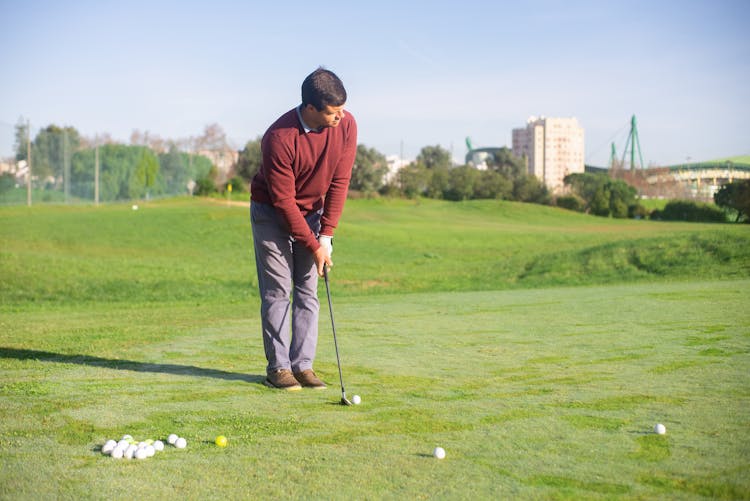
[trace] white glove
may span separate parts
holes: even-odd
[[[329,256],[331,256],[333,251],[332,240],[333,237],[324,235],[320,235],[318,239],[319,244],[326,250]]]

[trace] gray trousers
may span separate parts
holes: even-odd
[[[312,368],[317,346],[319,309],[319,301],[317,295],[318,276],[312,253],[303,245],[295,241],[290,235],[282,218],[271,205],[251,202],[251,222],[261,303],[262,333],[268,372],[280,369],[290,369],[296,372]],[[306,218],[311,230],[319,235],[321,213],[313,213]]]

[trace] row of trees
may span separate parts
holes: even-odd
[[[388,177],[388,163],[386,157],[375,149],[360,144],[357,148],[357,153],[351,179],[350,190],[369,196],[377,193],[395,196],[440,198],[450,200],[489,199],[500,199],[539,203],[548,203],[551,199],[548,190],[536,177],[527,174],[523,160],[512,155],[509,149],[504,148],[489,162],[487,170],[479,170],[471,166],[454,166],[449,151],[439,146],[430,146],[422,148],[415,161],[402,168],[392,177]],[[248,142],[240,152],[235,173],[247,182],[253,177],[261,166],[260,137]]]
[[[648,213],[638,202],[638,194],[636,189],[623,181],[611,178],[607,175],[587,173],[577,173],[566,176],[564,180],[565,185],[569,187],[569,195],[558,197],[556,201],[558,206],[568,209],[604,217],[625,218],[644,217]]]
[[[98,168],[99,200],[106,201],[136,199],[155,196],[187,194],[196,179],[215,176],[215,168],[209,158],[179,150],[178,142],[166,142],[155,136],[134,132],[133,140],[143,144],[123,145],[113,141],[106,135],[95,140],[83,138],[75,128],[50,125],[39,131],[31,142],[30,149],[35,188],[64,191],[66,195],[92,200],[96,189],[95,180]],[[27,161],[29,133],[26,124],[20,123],[16,127],[16,161]],[[215,136],[214,127],[208,126],[204,136]],[[206,138],[201,137],[199,144],[206,143]],[[7,178],[0,188],[9,185]],[[155,148],[156,143],[162,146]]]
[[[34,176],[49,188],[64,189],[66,194],[93,200],[98,162],[99,200],[106,201],[184,194],[189,191],[202,195],[224,189],[231,183],[234,191],[246,191],[248,183],[261,167],[261,137],[248,141],[230,170],[218,182],[217,169],[210,158],[183,151],[187,144],[220,150],[227,147],[225,135],[218,125],[207,126],[203,136],[189,142],[167,141],[147,133],[134,132],[129,145],[117,144],[108,137],[95,141],[82,137],[75,128],[51,125],[38,132],[31,145]],[[435,198],[451,200],[499,199],[544,204],[554,204],[567,209],[613,218],[647,217],[650,213],[638,203],[638,190],[624,181],[601,174],[573,174],[566,177],[567,195],[553,197],[541,181],[527,172],[524,160],[513,155],[509,149],[501,148],[486,160],[487,168],[482,171],[469,165],[454,166],[449,151],[439,146],[424,146],[414,162],[389,175],[387,158],[374,148],[358,145],[350,188],[353,193]],[[735,215],[737,220],[750,220],[750,180],[727,185],[716,194],[715,203]],[[27,160],[26,138],[29,132],[23,122],[16,126],[16,160]],[[667,218],[672,212],[687,214],[684,206],[657,213],[658,217]],[[8,188],[11,184],[6,175],[0,182],[0,191]],[[689,214],[706,214],[704,209],[694,209]]]

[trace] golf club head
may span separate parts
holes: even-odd
[[[341,405],[350,406],[354,405],[344,396],[342,396],[341,401],[340,400]]]

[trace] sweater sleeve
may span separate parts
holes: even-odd
[[[326,194],[325,201],[324,210],[321,221],[321,235],[332,236],[342,214],[347,195],[352,173],[352,170],[356,156],[357,144],[357,124],[352,115],[348,131],[344,148],[334,170],[332,180],[329,188]]]
[[[320,246],[314,234],[308,225],[296,202],[296,194],[295,177],[293,169],[293,145],[289,145],[275,134],[270,134],[265,140],[262,148],[263,154],[263,173],[266,179],[270,197],[272,204],[282,216],[292,237],[302,243],[312,251],[316,251]]]

